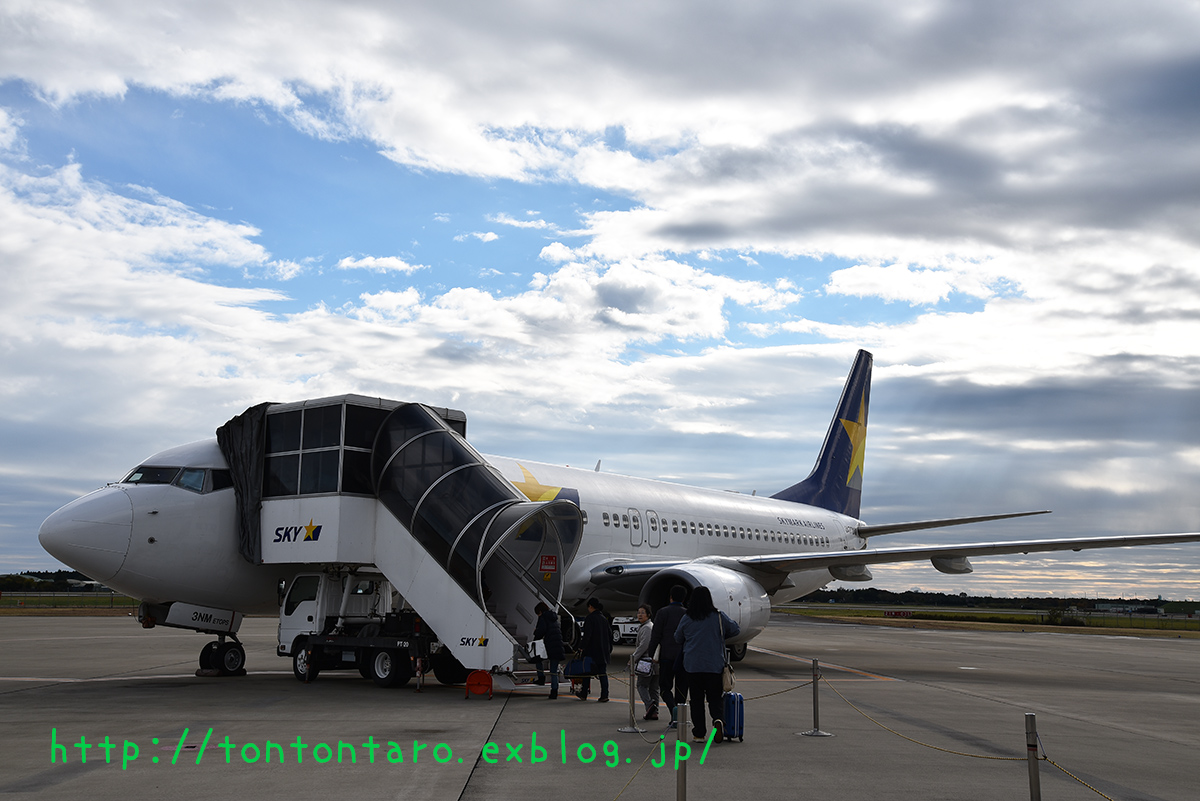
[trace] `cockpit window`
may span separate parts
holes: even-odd
[[[119,483],[144,484],[169,484],[173,482],[182,468],[176,467],[138,466]]]
[[[204,492],[205,470],[201,468],[184,468],[180,473],[178,478],[175,483],[181,487],[199,493]]]
[[[212,490],[213,492],[232,487],[233,483],[230,470],[222,469],[214,469],[212,472]]]

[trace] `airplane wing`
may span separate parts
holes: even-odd
[[[787,579],[787,575],[795,571],[829,569],[835,578],[846,580],[870,580],[867,565],[928,560],[941,572],[955,574],[973,572],[967,557],[1123,547],[1200,542],[1200,532],[1182,533],[964,543],[938,546],[902,546],[851,551],[788,553],[759,556],[703,556],[692,560],[684,559],[641,562],[630,559],[622,559],[598,565],[591,570],[591,584],[635,595],[650,577],[664,569],[695,563],[715,565],[756,577],[772,591]]]
[[[939,546],[906,546],[823,553],[822,552],[739,557],[718,557],[699,560],[724,562],[731,567],[737,566],[767,573],[784,574],[799,570],[837,567],[846,568],[876,564],[925,560],[954,560],[967,557],[1105,548],[1183,543],[1200,541],[1200,531],[1187,533],[1023,540],[1014,541],[965,543]]]
[[[856,530],[859,537],[868,537],[896,533],[986,522],[1030,516],[1050,514],[1051,510],[1043,510],[1017,513],[1011,513],[969,517],[940,519],[876,525],[860,525]]]

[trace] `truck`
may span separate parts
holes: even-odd
[[[333,570],[297,574],[289,584],[281,580],[279,588],[280,606],[276,655],[291,658],[294,678],[305,683],[314,681],[321,671],[354,669],[380,687],[403,687],[416,675],[419,682],[430,670],[442,684],[464,683],[469,673],[413,610],[409,609],[381,572]]]

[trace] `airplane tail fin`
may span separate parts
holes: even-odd
[[[848,378],[813,471],[806,479],[771,496],[772,498],[811,505],[859,518],[860,512],[866,434],[873,355],[865,350],[859,350]]]

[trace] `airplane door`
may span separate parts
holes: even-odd
[[[655,511],[651,510],[647,510],[646,514],[648,527],[647,537],[648,543],[651,548],[656,548],[660,546],[662,533],[660,529],[660,525],[663,521],[659,519]]]
[[[293,643],[298,636],[311,634],[319,628],[315,620],[317,609],[317,597],[321,579],[321,575],[301,575],[294,579],[280,612],[279,631],[279,644],[290,651]]]
[[[628,510],[630,530],[630,539],[631,545],[636,547],[642,545],[644,540],[643,532],[641,526],[640,512],[636,509],[630,508]]]

